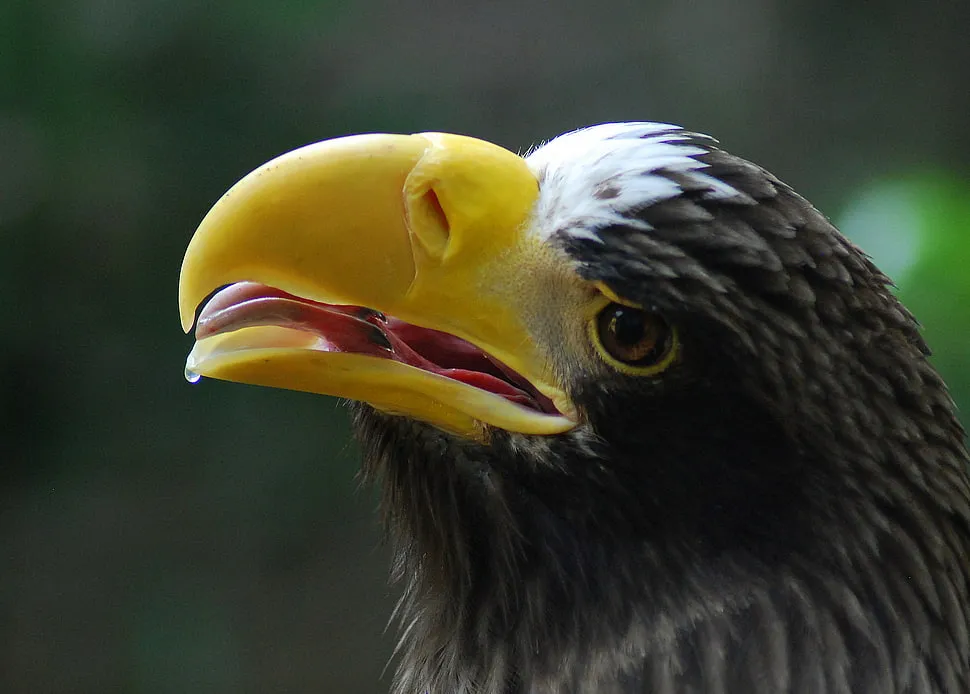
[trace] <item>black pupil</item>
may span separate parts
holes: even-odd
[[[611,331],[615,337],[617,344],[625,346],[636,346],[645,338],[647,320],[643,312],[618,305],[614,310],[610,325]]]

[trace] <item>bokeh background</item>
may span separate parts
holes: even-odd
[[[728,0],[414,2],[390,0],[240,0],[190,3],[171,0],[4,0],[0,5],[0,661],[0,692],[386,692],[393,631],[384,631],[395,593],[386,584],[387,549],[380,545],[373,492],[359,489],[346,412],[327,398],[212,382],[190,387],[181,376],[191,340],[179,331],[175,291],[182,251],[206,209],[238,178],[273,155],[312,141],[357,132],[443,130],[477,135],[519,150],[571,128],[600,121],[646,119],[673,122],[716,135],[728,149],[765,165],[816,203],[896,278],[902,296],[923,321],[937,361],[965,412],[970,406],[970,40],[970,3],[962,1]]]

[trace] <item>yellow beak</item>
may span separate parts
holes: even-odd
[[[244,322],[198,340],[187,360],[186,372],[220,379],[321,393],[365,401],[384,411],[414,417],[470,438],[483,438],[486,424],[524,433],[553,434],[576,426],[570,403],[554,377],[549,357],[538,348],[526,322],[535,311],[537,266],[548,261],[549,250],[528,229],[539,188],[524,159],[498,146],[463,136],[428,133],[416,135],[360,135],[310,145],[276,158],[243,178],[210,210],[190,242],[182,265],[179,293],[181,320],[186,333],[192,328],[197,307],[214,289],[240,282],[255,282],[312,303],[373,309],[411,325],[442,332],[466,341],[520,376],[555,407],[534,408],[477,385],[481,380],[451,378],[446,368],[422,368],[378,349],[346,349],[319,331],[285,320]]]

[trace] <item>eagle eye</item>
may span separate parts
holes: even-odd
[[[679,347],[676,331],[659,315],[637,308],[613,302],[601,310],[590,323],[590,330],[593,343],[602,357],[615,368],[625,373],[639,376],[656,374],[666,369],[676,357]]]

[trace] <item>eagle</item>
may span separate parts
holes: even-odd
[[[595,125],[559,136],[523,155],[473,137],[441,133],[356,135],[311,144],[278,157],[245,176],[212,207],[191,239],[181,268],[179,303],[184,331],[196,330],[185,374],[318,393],[350,399],[365,479],[378,486],[401,599],[394,616],[401,627],[392,691],[402,694],[952,694],[970,692],[970,482],[965,434],[914,318],[893,294],[891,281],[820,212],[767,170],[722,150],[714,139],[666,123],[632,122]]]

